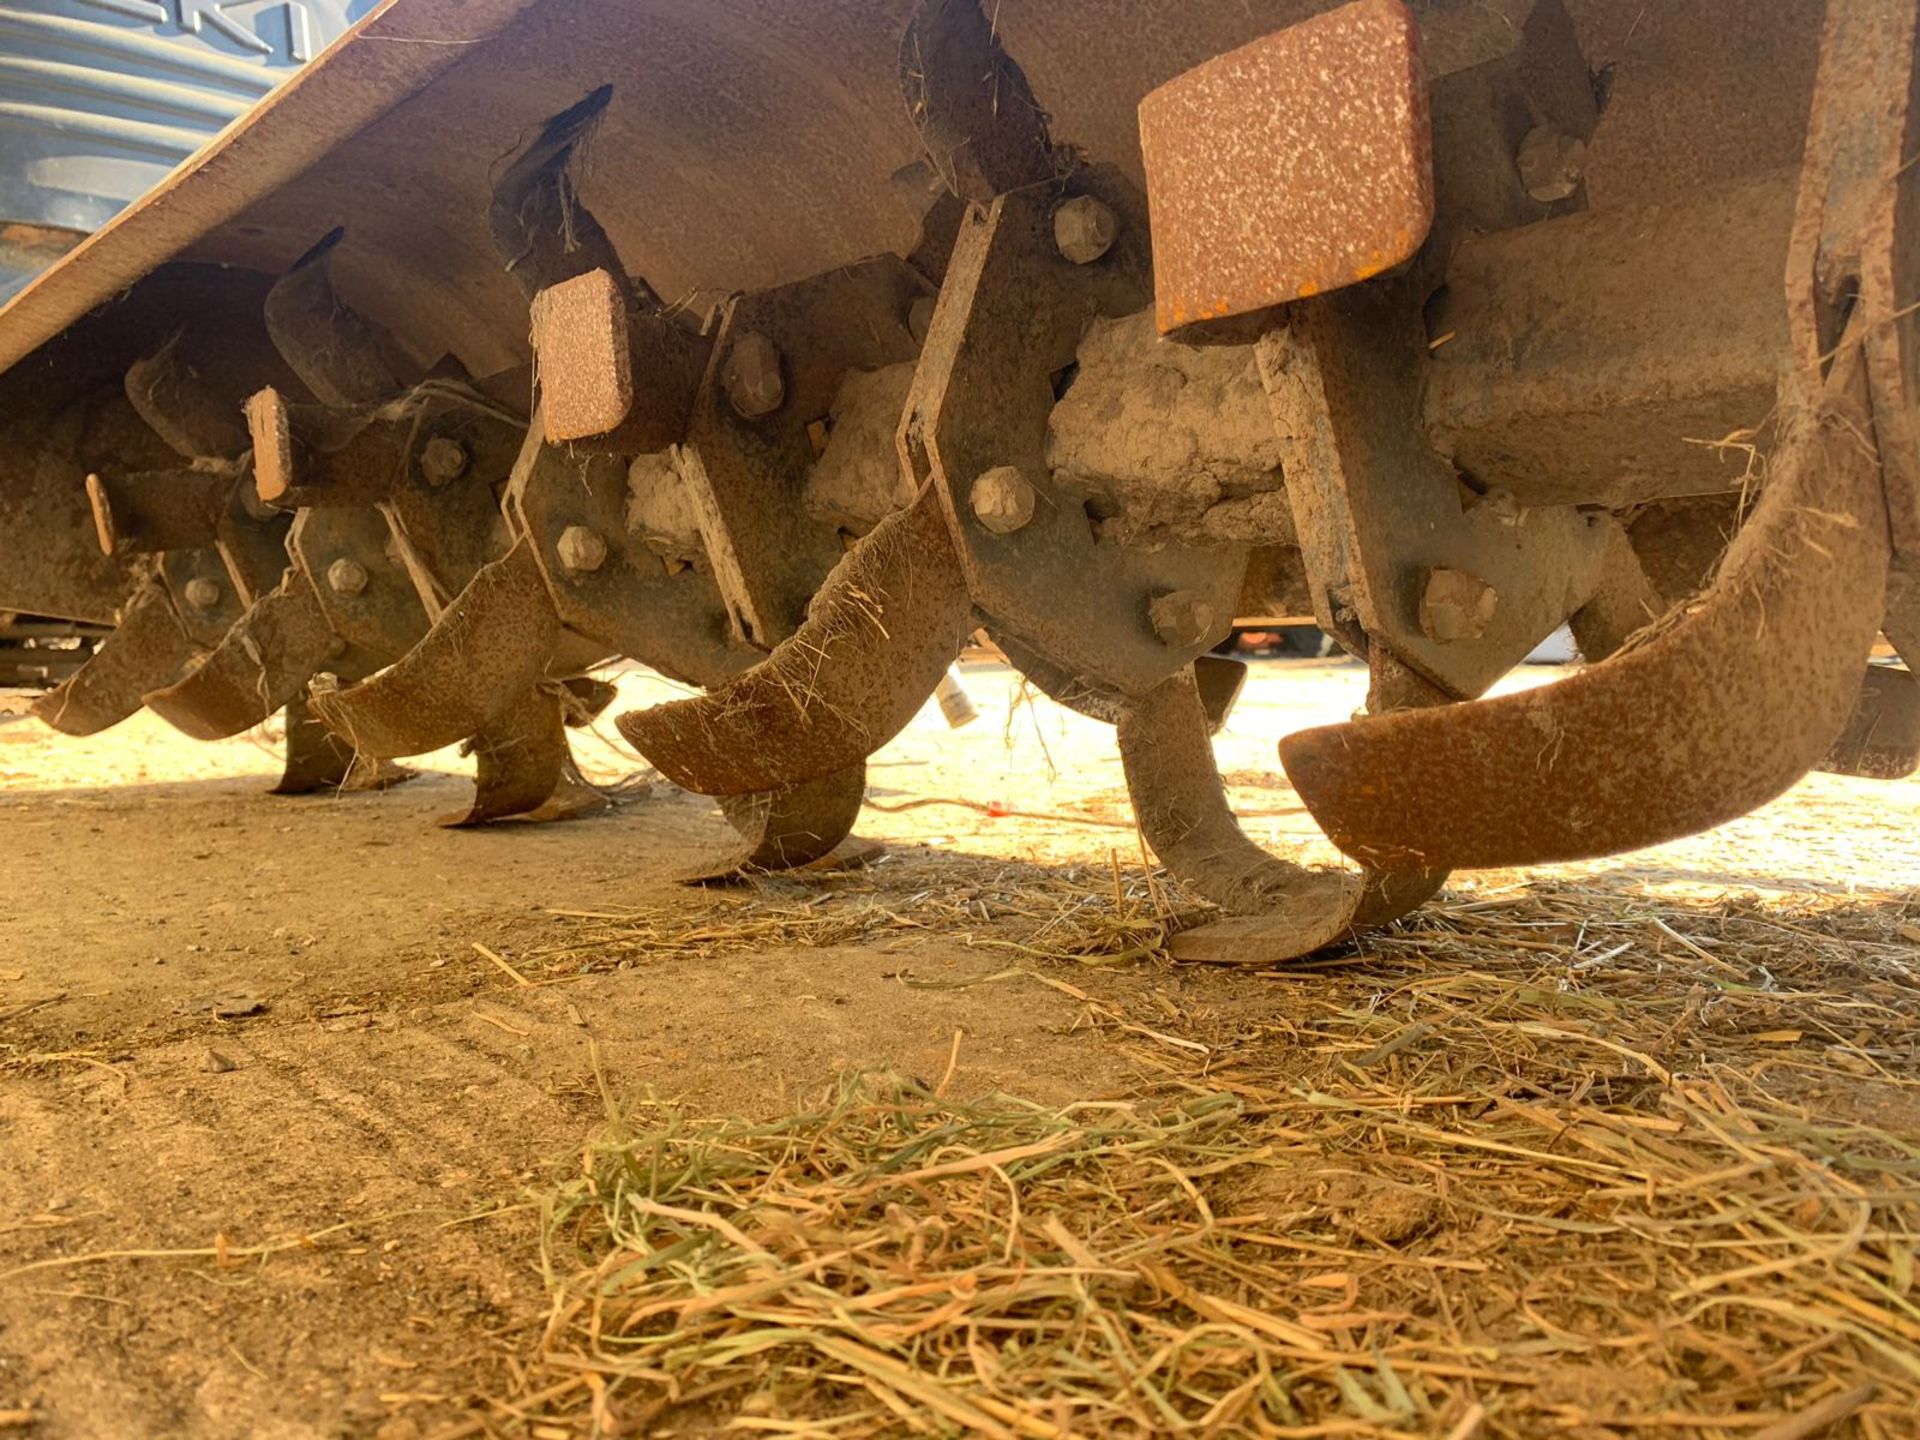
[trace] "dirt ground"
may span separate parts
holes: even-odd
[[[679,857],[723,835],[713,806],[659,784],[604,818],[451,832],[430,823],[464,796],[464,762],[441,754],[416,781],[386,794],[286,800],[263,796],[277,760],[261,737],[196,745],[144,715],[91,741],[61,739],[27,718],[0,718],[0,846],[8,895],[0,935],[0,1435],[228,1437],[418,1436],[455,1424],[474,1395],[500,1393],[541,1326],[546,1299],[526,1190],[567,1163],[602,1121],[606,1091],[681,1096],[712,1110],[768,1112],[850,1067],[881,1067],[1059,1102],[1123,1091],[1141,1069],[1138,1033],[1088,1022],[1089,1006],[1159,1015],[1174,1038],[1297,1014],[1314,980],[1153,962],[1097,968],[1028,960],[1066,983],[937,984],[1003,972],[1009,952],[989,946],[998,875],[1040,877],[1060,891],[1109,889],[1115,862],[1141,866],[1110,730],[1017,693],[1005,670],[983,665],[966,675],[981,719],[951,732],[932,707],[874,761],[862,833],[890,847],[861,883],[909,916],[933,894],[945,918],[842,943],[624,955],[577,940],[581,913],[635,916],[667,930],[767,896],[801,903],[823,879],[778,879],[753,892],[686,889],[668,879]],[[1608,894],[1664,895],[1679,903],[1821,897],[1896,924],[1920,871],[1920,785],[1814,776],[1770,808],[1709,836],[1578,869],[1458,880],[1450,896],[1500,896],[1583,877]],[[1218,749],[1248,830],[1273,847],[1331,860],[1280,775],[1272,744],[1283,731],[1349,713],[1365,692],[1360,670],[1337,662],[1262,662]],[[610,781],[635,764],[604,737],[579,744],[589,774]],[[1920,1143],[1907,1072],[1884,1087]],[[630,674],[622,704],[659,699],[663,682]]]

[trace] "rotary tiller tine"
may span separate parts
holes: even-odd
[[[313,713],[308,696],[296,695],[284,709],[286,751],[281,778],[268,793],[278,795],[305,795],[319,792],[362,793],[385,790],[414,778],[418,773],[387,760],[354,755],[350,746],[321,723]]]
[[[1739,817],[1782,792],[1832,749],[1859,697],[1865,658],[1879,629],[1890,551],[1880,467],[1874,454],[1859,345],[1847,343],[1824,388],[1811,395],[1784,387],[1780,442],[1767,486],[1707,590],[1682,615],[1640,643],[1552,686],[1436,711],[1388,715],[1295,733],[1280,744],[1283,765],[1311,812],[1339,847],[1364,863],[1397,869],[1505,866],[1582,859],[1662,843]]]
[[[468,809],[441,817],[438,823],[448,828],[465,828],[538,811],[560,785],[569,757],[563,719],[563,699],[559,687],[548,682],[528,684],[469,738],[468,746],[476,761],[475,796]]]
[[[383,402],[405,392],[419,373],[388,329],[348,305],[333,286],[331,263],[345,232],[343,227],[334,229],[303,256],[271,287],[265,302],[266,326],[281,357],[320,402],[344,409]]]
[[[328,624],[316,594],[297,570],[287,571],[279,587],[250,606],[207,658],[179,681],[145,695],[144,703],[180,731],[202,741],[227,738],[260,723],[294,698],[314,675],[346,648]]]
[[[136,713],[148,693],[175,682],[199,652],[183,625],[165,584],[157,576],[143,583],[126,602],[117,627],[100,641],[91,657],[60,685],[37,698],[31,708],[34,715],[59,732],[75,737],[97,734]]]
[[[1842,733],[1816,768],[1825,772],[1875,779],[1901,779],[1920,769],[1920,682],[1909,670],[1877,665],[1867,668],[1859,699]]]
[[[695,863],[676,875],[684,883],[708,883],[835,860],[850,864],[862,862],[877,850],[875,846],[849,838],[865,794],[865,764],[861,762],[814,780],[768,792],[722,797],[722,812],[740,837],[738,843]]]
[[[495,182],[487,216],[489,234],[502,264],[530,299],[547,287],[594,270],[604,270],[614,277],[628,303],[657,308],[660,301],[644,284],[630,281],[605,230],[579,200],[574,170],[579,154],[612,97],[612,85],[603,85],[545,123],[540,133],[511,161]]]
[[[1182,958],[1273,964],[1295,959],[1407,913],[1437,892],[1445,873],[1357,873],[1307,869],[1271,855],[1243,834],[1228,805],[1208,738],[1209,718],[1191,668],[1121,703],[1116,729],[1126,777],[1141,832],[1168,870],[1190,888],[1224,909],[1228,919],[1175,935],[1171,951]]]
[[[843,558],[814,599],[803,624],[755,668],[701,696],[624,714],[617,723],[622,734],[672,782],[698,793],[728,796],[780,790],[854,768],[904,728],[933,692],[965,641],[970,612],[967,585],[936,495],[928,488],[910,509],[885,518]]]
[[[559,624],[529,541],[522,538],[504,558],[484,566],[435,621],[425,637],[394,664],[358,684],[316,696],[313,704],[322,721],[363,755],[385,758],[422,754],[482,734],[510,708],[527,709],[526,693],[544,672],[559,636]]]

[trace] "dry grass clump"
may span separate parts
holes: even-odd
[[[1122,866],[1112,854],[1107,865],[1044,865],[965,856],[894,853],[871,866],[795,879],[767,875],[746,886],[713,889],[707,908],[694,914],[683,904],[598,912],[550,911],[564,926],[560,938],[527,951],[528,965],[606,967],[643,959],[709,956],[763,949],[845,946],[916,934],[1043,958],[1109,964],[1163,955],[1168,935],[1215,913],[1153,870]]]
[[[544,1199],[552,1312],[521,1400],[496,1434],[615,1435],[1371,1436],[1906,1440],[1920,1433],[1920,1011],[1915,922],[1898,902],[1681,903],[1615,879],[1454,892],[1406,925],[1271,979],[1153,965],[1087,979],[1089,1019],[1141,1062],[1133,1096],[1056,1108],[998,1094],[964,1101],[897,1077],[859,1075],[773,1122],[708,1116],[653,1101],[624,1114]]]

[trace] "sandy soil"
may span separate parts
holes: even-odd
[[[407,1436],[432,1433],[468,1395],[498,1388],[516,1344],[539,1325],[544,1295],[528,1208],[479,1219],[575,1153],[602,1115],[601,1085],[759,1111],[854,1064],[938,1075],[958,1053],[956,1085],[1064,1099],[1121,1088],[1135,1063],[1058,987],[1022,982],[943,989],[902,984],[903,976],[984,976],[1006,962],[962,924],[860,944],[592,963],[563,984],[519,985],[507,970],[552,946],[570,911],[637,910],[690,926],[730,899],[667,880],[678,857],[723,833],[713,806],[660,785],[606,818],[448,833],[430,824],[464,795],[463,761],[433,756],[422,778],[387,795],[287,800],[261,795],[277,764],[260,738],[198,746],[143,715],[102,738],[66,741],[25,719],[0,719],[0,836],[8,898],[0,935],[0,1428],[41,1436]],[[1016,694],[1006,671],[982,666],[967,676],[982,718],[953,733],[932,707],[872,764],[870,802],[943,798],[1072,818],[1047,823],[952,804],[868,812],[860,831],[892,846],[870,877],[883,890],[978,886],[984,867],[1032,865],[1098,888],[1115,850],[1139,863],[1110,730]],[[1677,896],[1821,892],[1877,909],[1904,905],[1920,860],[1920,786],[1813,777],[1771,808],[1711,835],[1587,870]],[[1250,832],[1271,845],[1330,859],[1279,774],[1272,741],[1287,728],[1342,716],[1361,700],[1364,676],[1350,664],[1262,663],[1218,750]],[[1182,1014],[1255,1015],[1295,1003],[1301,980],[1149,965],[1062,973],[1087,994]],[[589,773],[612,779],[634,763],[603,738],[580,745]],[[640,674],[624,679],[624,703],[648,703],[665,687]],[[1528,876],[1474,879],[1481,889],[1528,884]]]

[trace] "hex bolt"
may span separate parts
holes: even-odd
[[[1446,643],[1478,639],[1486,631],[1497,609],[1498,597],[1492,586],[1469,572],[1437,567],[1430,572],[1420,604],[1419,622],[1424,635],[1437,642]]]
[[[1148,606],[1149,619],[1155,635],[1170,648],[1197,649],[1205,647],[1212,636],[1215,624],[1214,608],[1197,593],[1189,590],[1178,590],[1152,598]]]
[[[211,609],[219,603],[222,597],[222,589],[218,581],[204,577],[195,577],[188,580],[183,587],[184,597],[189,606],[201,610]]]
[[[1037,498],[1035,488],[1015,466],[999,466],[985,471],[974,480],[969,495],[971,508],[982,526],[992,533],[1002,535],[1014,533],[1028,524],[1033,517]]]
[[[921,296],[913,301],[908,312],[907,323],[910,334],[916,343],[923,345],[929,332],[935,306],[935,299],[931,296]]]
[[[329,587],[337,595],[344,597],[356,596],[365,590],[369,582],[369,574],[363,566],[351,558],[343,557],[334,560],[327,569],[326,576]]]
[[[568,572],[576,575],[597,571],[605,562],[608,552],[607,542],[594,530],[586,526],[574,525],[566,528],[558,539],[556,550],[561,563]]]
[[[1064,202],[1054,210],[1053,225],[1056,244],[1062,256],[1076,265],[1090,264],[1102,258],[1112,246],[1118,235],[1119,221],[1112,209],[1094,196],[1078,196]]]
[[[732,345],[722,375],[722,380],[732,406],[741,417],[752,420],[762,418],[779,409],[786,397],[780,353],[771,340],[759,332],[746,332]]]
[[[434,436],[425,443],[420,456],[420,470],[429,483],[437,488],[460,477],[469,465],[469,453],[459,442],[445,436]]]
[[[1547,204],[1570,198],[1577,190],[1583,177],[1586,151],[1585,143],[1548,125],[1540,125],[1531,130],[1522,141],[1516,156],[1516,166],[1525,192],[1536,202]]]

